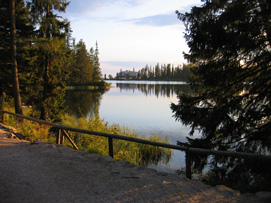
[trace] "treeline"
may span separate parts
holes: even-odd
[[[96,41],[96,46],[95,51],[92,46],[88,52],[85,44],[82,39],[81,41],[80,39],[79,43],[75,44],[75,40],[73,40],[73,45],[71,49],[71,60],[72,64],[68,67],[67,71],[68,69],[69,76],[67,80],[67,84],[70,85],[84,85],[101,81],[102,77],[99,60],[98,54],[99,54],[98,48],[98,44]]]
[[[162,80],[181,81],[188,81],[190,76],[190,71],[191,65],[187,65],[185,64],[174,67],[174,65],[168,64],[167,65],[165,64],[160,66],[159,63],[153,67],[148,65],[147,65],[143,68],[141,68],[138,72],[138,79],[147,80]]]
[[[9,96],[14,95],[15,107],[16,112],[20,113],[22,108],[20,95],[22,95],[22,101],[27,105],[31,105],[33,110],[33,115],[42,119],[58,120],[60,113],[65,110],[64,103],[65,86],[68,84],[87,84],[94,82],[101,81],[102,79],[98,55],[98,45],[96,42],[96,48],[87,50],[85,43],[81,39],[77,44],[71,35],[71,30],[69,21],[60,16],[66,9],[69,4],[66,0],[45,1],[23,0],[0,0],[0,7],[1,11],[0,18],[0,63],[1,67],[0,72],[0,92],[5,91]],[[15,10],[14,15],[10,14]]]

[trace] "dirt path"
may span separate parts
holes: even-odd
[[[36,202],[121,202],[209,202],[243,202],[247,203],[254,202],[271,202],[271,197],[270,193],[259,193],[255,195],[241,195],[237,192],[223,186],[211,187],[199,182],[195,182],[191,181],[186,178],[171,174],[159,173],[153,170],[134,165],[127,162],[117,162],[106,156],[101,156],[73,150],[65,147],[44,142],[38,141],[33,144],[26,141],[7,137],[11,135],[11,131],[6,129],[0,124],[0,203],[11,202]]]

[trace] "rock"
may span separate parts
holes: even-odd
[[[11,133],[9,133],[8,138],[11,139],[18,139],[15,134]]]
[[[168,174],[169,173],[161,172],[157,172],[157,175],[163,176],[167,176]]]

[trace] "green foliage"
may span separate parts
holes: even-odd
[[[16,14],[15,19],[16,23],[17,41],[17,59],[20,81],[20,87],[22,92],[25,93],[27,86],[27,76],[30,70],[29,69],[31,59],[31,43],[30,39],[34,36],[33,27],[31,23],[31,19],[29,15],[29,9],[25,7],[24,0],[15,0],[16,8],[15,10]],[[0,67],[0,84],[1,82],[0,91],[1,89],[7,93],[7,95],[12,95],[12,82],[11,63],[10,40],[10,10],[9,1],[1,0],[0,3],[1,14],[0,15]]]
[[[75,86],[76,85],[89,85],[93,83],[94,82],[99,82],[102,80],[102,76],[100,66],[98,54],[99,54],[98,50],[98,46],[96,42],[96,49],[91,48],[89,52],[87,51],[85,43],[81,39],[76,45],[74,41],[73,49],[71,51],[71,63],[69,67],[69,77],[67,81],[69,85]]]
[[[43,1],[45,0],[34,0],[30,1],[16,0],[16,20],[17,42],[17,56],[20,90],[23,103],[33,107],[33,116],[47,120],[55,121],[59,121],[61,113],[65,110],[64,105],[64,97],[66,82],[83,85],[95,82],[101,82],[101,73],[98,55],[98,44],[92,54],[87,52],[85,45],[82,40],[76,45],[70,46],[71,31],[69,21],[61,17],[60,13],[65,11],[69,3],[65,0]],[[7,1],[1,0],[0,5],[1,12],[0,19],[0,63],[1,67],[0,72],[0,83],[1,81],[0,91],[5,91],[8,95],[12,95],[12,86],[11,61],[9,44],[10,38],[10,9]]]
[[[29,140],[27,141],[33,142],[37,139],[42,139],[48,141],[52,141],[51,137],[47,136],[50,134],[48,134],[50,127],[45,125],[38,124],[38,123],[26,120],[19,119],[13,116],[8,114],[4,114],[4,120],[6,125],[12,126],[20,133],[24,136],[24,139]],[[31,112],[31,109],[27,108],[24,108],[23,110],[23,114],[29,116],[30,116]],[[8,105],[6,105],[5,110],[7,111],[14,112],[14,108]]]
[[[92,82],[93,78],[93,65],[90,60],[90,56],[88,52],[87,51],[85,43],[84,44],[83,40],[80,40],[78,44],[76,44],[73,51],[73,55],[74,59],[73,63],[70,68],[70,72],[68,82],[70,84],[79,84],[84,85],[89,83]]]
[[[158,164],[162,159],[168,162],[171,156],[171,150],[159,147],[157,147],[120,140],[114,139],[113,143],[114,149],[114,159],[119,161],[126,160],[134,164],[146,166],[151,163]],[[62,115],[61,125],[90,130],[132,137],[145,139],[157,142],[169,143],[168,138],[160,138],[156,135],[154,135],[149,138],[143,136],[139,136],[136,131],[121,127],[118,125],[114,124],[110,126],[98,117],[92,116],[87,120],[84,116],[78,119],[66,113]],[[15,127],[17,131],[23,134],[24,138],[32,142],[38,139],[42,139],[45,141],[55,143],[56,141],[56,134],[59,133],[49,126],[38,124],[38,123],[26,120],[19,120],[15,117],[7,114],[5,114],[5,124]],[[83,133],[68,132],[69,135],[81,151],[103,155],[108,155],[109,151],[108,146],[108,138],[99,136],[82,134]],[[30,109],[24,108],[24,115],[28,116],[32,114]],[[74,147],[66,139],[65,144],[72,148]],[[11,107],[4,109],[8,111],[15,111]]]
[[[68,63],[68,50],[66,40],[69,36],[70,30],[69,23],[65,18],[64,20],[58,15],[53,12],[65,12],[66,7],[69,3],[64,0],[56,0],[54,1],[28,1],[28,7],[30,8],[31,12],[32,21],[37,28],[35,31],[36,33],[36,38],[33,47],[35,54],[32,60],[31,83],[30,81],[31,86],[28,91],[29,97],[29,101],[26,102],[30,104],[35,108],[35,112],[40,111],[40,118],[47,120],[60,120],[60,115],[64,109],[64,99],[63,101],[65,86],[66,74],[65,68]]]
[[[37,34],[38,38],[44,38],[48,39],[53,38],[65,38],[70,31],[70,26],[68,21],[64,19],[65,20],[60,20],[63,18],[62,17],[58,15],[62,12],[65,12],[66,8],[69,4],[70,3],[65,0],[54,0],[50,1],[44,0],[34,0],[26,2],[28,3],[28,7],[30,7],[32,19],[35,25],[37,25],[38,29],[37,30]],[[58,12],[59,13],[55,15],[54,12]]]
[[[198,139],[188,139],[189,146],[194,146],[211,149],[227,150],[265,154],[270,154],[271,139],[270,135],[271,129],[271,96],[270,92],[271,78],[271,53],[270,49],[271,43],[270,21],[271,17],[271,1],[246,0],[218,1],[207,1],[200,7],[193,7],[190,13],[181,14],[177,12],[179,19],[183,21],[186,27],[185,37],[190,48],[189,53],[184,57],[195,66],[191,69],[193,76],[191,84],[196,91],[195,95],[179,94],[179,103],[171,105],[175,118],[191,126],[191,135],[198,129],[203,135]],[[226,169],[224,182],[228,177],[228,182],[234,181],[231,176],[239,177],[247,186],[253,186],[268,178],[270,184],[270,177],[268,174],[271,169],[270,164],[258,170],[252,162],[245,162],[247,169],[242,172],[242,166],[235,160],[214,158],[211,163],[213,170]],[[202,162],[207,163],[207,159],[203,157]],[[218,179],[220,173],[214,173]],[[270,189],[270,185],[265,187]]]
[[[127,160],[133,163],[143,165],[147,165],[151,163],[157,164],[164,157],[168,162],[171,156],[171,150],[163,148],[131,142],[120,140],[114,139],[113,143],[114,149],[114,160]],[[122,128],[118,125],[115,124],[110,126],[98,117],[90,117],[88,120],[84,117],[79,118],[76,123],[74,117],[64,113],[62,120],[62,124],[73,127],[108,133],[113,134],[117,134],[126,136],[152,140],[152,141],[168,143],[168,140],[165,138],[160,138],[156,135],[151,136],[150,138],[146,138],[142,136],[139,136],[137,132],[130,130],[126,128]],[[81,150],[86,151],[90,153],[96,153],[102,155],[108,155],[109,151],[108,146],[108,138],[92,135],[86,135],[79,133],[70,132],[69,134],[73,139],[79,148]]]
[[[32,79],[31,83],[32,85],[28,90],[29,95],[29,99],[27,103],[33,106],[35,112],[40,111],[42,119],[56,120],[60,120],[60,115],[64,109],[64,102],[63,98],[65,93],[65,72],[63,68],[66,64],[65,41],[57,38],[55,39],[40,39],[35,47],[36,49],[37,55],[33,61],[34,66],[39,68],[33,69],[32,74]]]

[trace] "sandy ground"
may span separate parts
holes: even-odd
[[[10,138],[16,130],[0,124],[0,203],[11,202],[17,203],[28,202],[40,202],[104,202],[180,202],[184,203],[197,202],[243,202],[247,203],[256,202],[271,202],[271,193],[265,192],[261,192],[254,194],[241,194],[224,186],[212,187],[199,182],[195,182],[183,177],[172,174],[161,173],[154,170],[138,166],[125,161],[123,162],[114,161],[111,157],[105,156],[101,156],[73,150],[66,147],[39,141],[32,143],[22,140]]]

